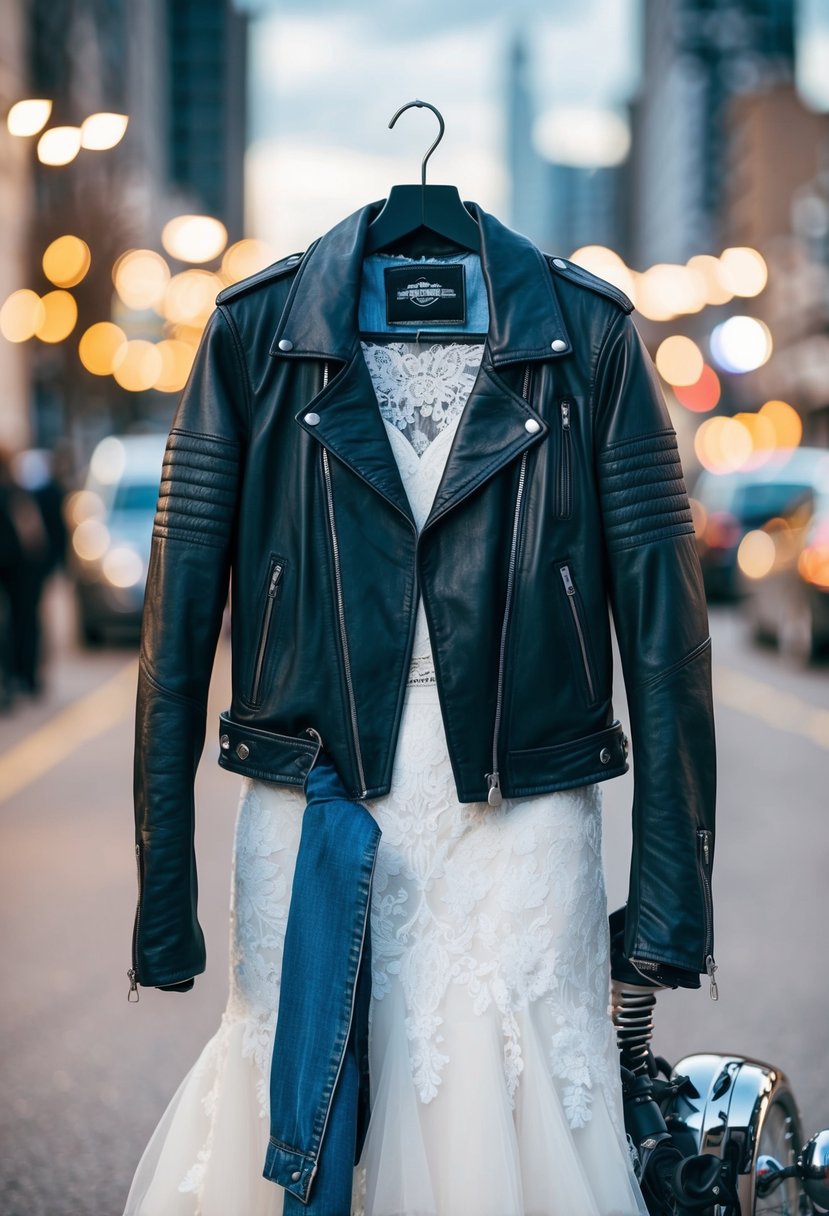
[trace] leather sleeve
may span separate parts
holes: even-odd
[[[605,555],[614,627],[618,642],[628,703],[633,760],[633,842],[624,941],[624,955],[684,971],[703,972],[714,947],[710,882],[715,827],[716,760],[708,613],[687,492],[676,437],[654,365],[630,314],[618,312],[609,323],[597,360],[592,409]]]
[[[208,322],[168,434],[153,528],[140,634],[134,753],[134,813],[140,896],[134,925],[134,964],[140,984],[186,991],[186,982],[206,969],[206,943],[197,916],[198,887],[195,848],[194,782],[205,739],[208,689],[228,591],[239,483],[247,425],[244,371],[227,316],[217,308]]]

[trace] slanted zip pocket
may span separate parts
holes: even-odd
[[[564,397],[559,404],[559,441],[557,491],[557,517],[562,518],[570,518],[572,511],[572,455],[571,422],[572,400]]]
[[[574,626],[587,688],[589,702],[595,701],[597,696],[597,685],[591,657],[581,599],[576,587],[569,563],[559,564],[559,571]]]
[[[249,698],[250,704],[257,704],[260,693],[263,667],[274,614],[275,605],[284,570],[284,561],[272,554],[269,561],[267,584],[262,613],[253,674]]]

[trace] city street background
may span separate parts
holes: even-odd
[[[126,1001],[137,887],[132,795],[137,636],[164,440],[218,291],[297,251],[395,184],[415,183],[438,126],[428,109],[412,109],[389,131],[390,116],[416,97],[439,107],[447,129],[428,166],[427,183],[448,183],[549,252],[595,272],[631,296],[634,320],[654,361],[679,445],[710,604],[718,762],[714,891],[718,1002],[703,987],[659,995],[655,1048],[671,1061],[700,1049],[754,1056],[786,1070],[809,1134],[829,1124],[829,883],[829,6],[822,0],[484,0],[421,0],[416,9],[369,0],[5,0],[0,31],[0,944],[4,982],[0,1030],[0,1216],[120,1216],[135,1166],[167,1103],[217,1028],[227,997],[231,850],[241,779],[218,768],[218,713],[230,703],[228,633],[222,633],[212,677],[206,743],[195,786],[200,919],[207,938],[207,970],[184,995],[142,988],[138,1004]],[[609,909],[626,899],[636,742],[629,773],[602,785]],[[617,654],[613,709],[630,731]]]

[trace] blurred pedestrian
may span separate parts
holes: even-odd
[[[10,708],[18,692],[39,696],[43,690],[40,669],[41,645],[40,601],[44,579],[49,566],[49,542],[41,511],[34,496],[16,480],[13,470],[13,452],[0,443],[0,596],[2,600],[2,641],[0,647],[0,709]]]

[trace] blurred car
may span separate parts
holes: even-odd
[[[801,665],[813,661],[829,649],[829,460],[828,456],[825,484],[803,494],[785,514],[769,520],[759,532],[746,534],[738,556],[738,564],[746,577],[745,609],[753,639],[760,641],[775,641],[784,655]]]
[[[135,634],[139,631],[155,511],[159,490],[166,434],[109,435],[98,443],[92,454],[84,487],[68,496],[65,508],[69,536],[67,569],[74,583],[80,639],[86,645],[100,645],[112,632]]]
[[[814,491],[826,468],[827,454],[826,449],[803,447],[777,450],[768,461],[757,468],[720,473],[703,470],[695,481],[691,495],[698,552],[707,595],[711,598],[739,599],[748,587],[739,570],[736,554],[747,532],[761,528],[770,519],[784,516],[807,493]]]

